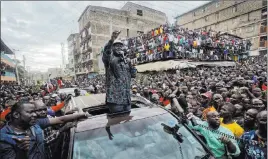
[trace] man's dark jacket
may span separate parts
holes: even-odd
[[[130,94],[131,86],[131,77],[135,77],[135,72],[131,72],[133,68],[129,61],[125,63],[122,57],[117,56],[113,53],[111,47],[112,49],[113,42],[110,40],[106,46],[104,47],[104,51],[102,59],[104,63],[106,71],[106,102],[109,103],[127,105],[131,103],[131,98]]]

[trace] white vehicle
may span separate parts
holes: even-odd
[[[64,89],[60,89],[59,88],[58,93],[62,94],[60,93],[66,93],[67,95],[71,94],[71,95],[75,96],[74,90],[76,89],[80,89],[78,88],[62,88]],[[87,93],[86,92],[85,90],[80,90],[81,95],[83,96]]]

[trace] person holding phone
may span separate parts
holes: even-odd
[[[110,110],[110,113],[125,112],[130,112],[131,106],[131,97],[130,93],[131,89],[131,78],[135,78],[137,70],[131,65],[131,61],[129,60],[125,57],[127,53],[124,48],[124,44],[119,40],[116,40],[121,32],[122,31],[114,31],[112,34],[111,38],[104,48],[103,56],[102,59],[105,67],[106,73],[106,102]]]

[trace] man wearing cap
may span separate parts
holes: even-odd
[[[123,50],[123,46],[124,46],[122,42],[118,40],[116,40],[120,33],[120,31],[114,31],[112,34],[111,38],[104,48],[104,51],[102,59],[105,67],[106,73],[106,102],[110,110],[110,113],[122,112],[127,111],[125,112],[130,112],[131,106],[131,98],[130,94],[131,86],[131,78],[134,78],[136,73],[136,69],[131,65],[130,60],[125,59],[125,51]]]
[[[211,92],[208,92],[201,94],[201,103],[204,110],[203,111],[202,115],[202,119],[205,120],[208,118],[206,117],[208,112],[212,111],[216,111],[215,107],[214,106],[210,106],[210,102],[212,97],[212,93]]]

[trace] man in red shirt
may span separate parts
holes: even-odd
[[[62,77],[60,77],[57,81],[59,88],[62,88]]]

